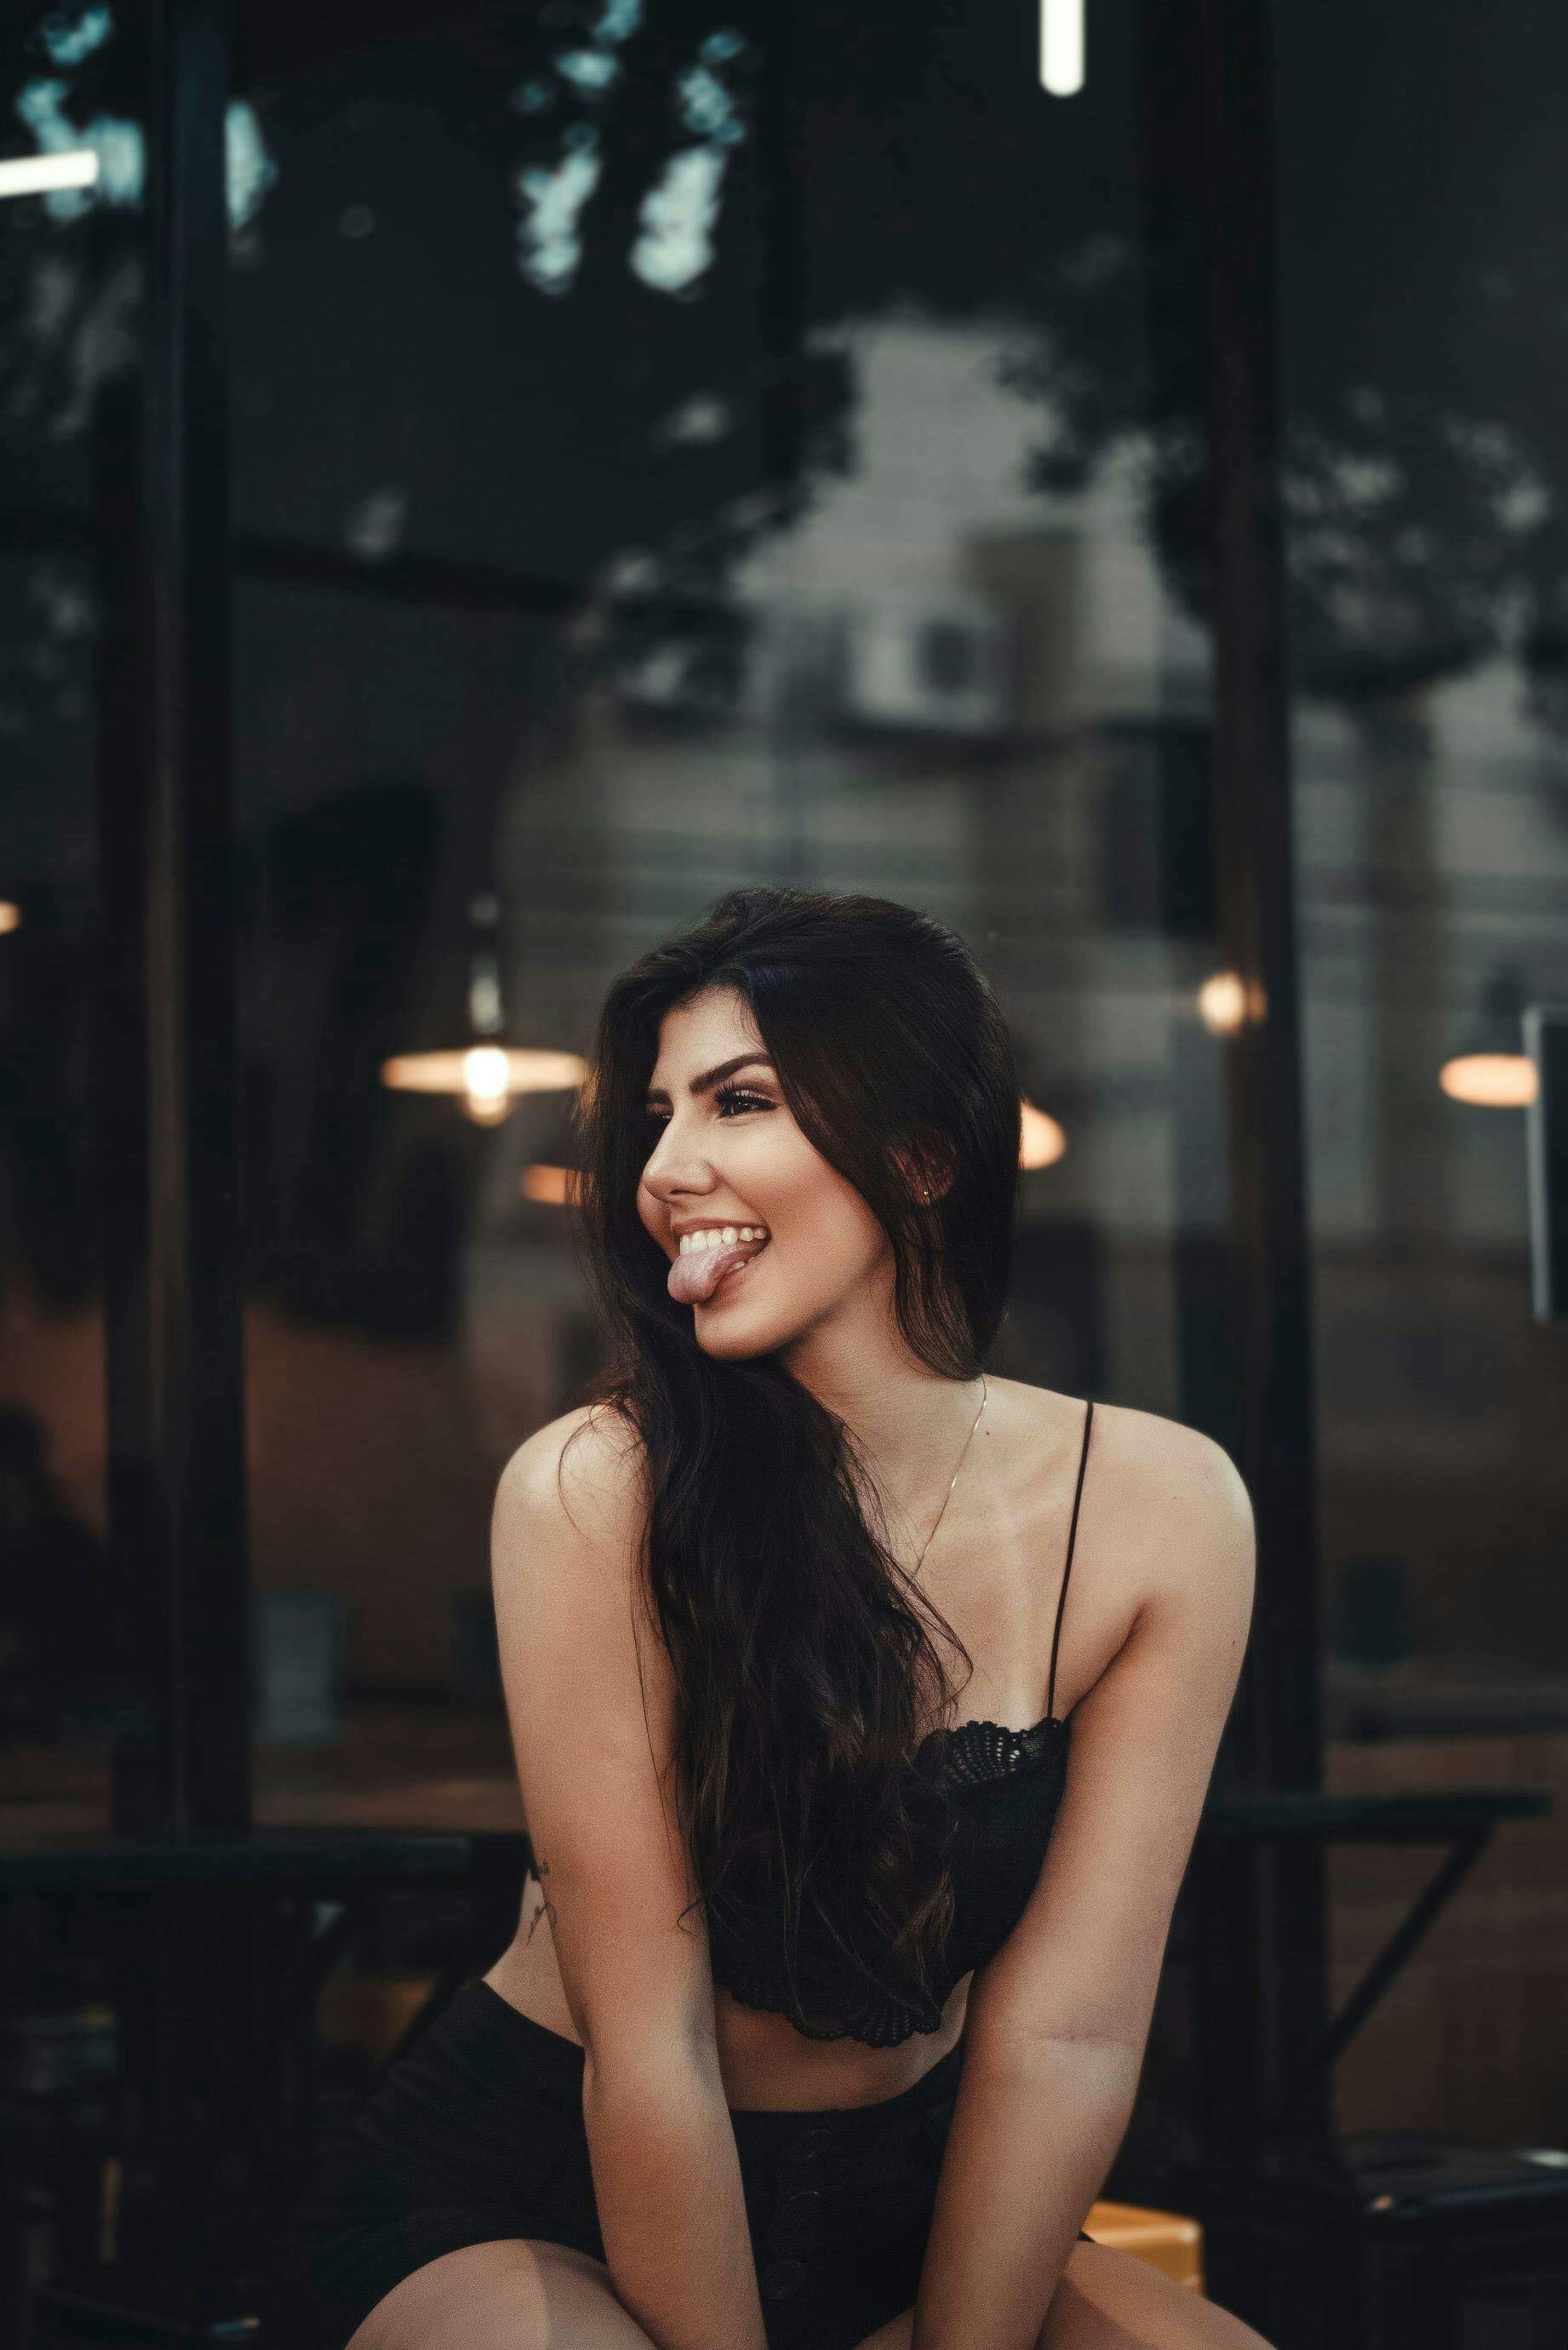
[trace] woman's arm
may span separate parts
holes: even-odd
[[[1092,1573],[1126,1590],[1127,1630],[1118,1651],[1074,1712],[1068,1779],[1046,1860],[1025,1910],[1005,1943],[971,1984],[964,2063],[916,2305],[911,2350],[1033,2350],[1078,2230],[1104,2180],[1129,2119],[1171,1917],[1238,1678],[1251,1617],[1254,1567],[1253,1516],[1244,1483],[1224,1450],[1197,1432],[1147,1414],[1127,1413],[1093,1492],[1116,1522],[1096,1531]]]
[[[609,2271],[618,2296],[659,2350],[763,2350],[765,2336],[735,2139],[717,2060],[650,2047],[640,2023],[626,2033],[597,2034],[586,2057],[583,2111],[597,2204]]]
[[[617,2293],[659,2350],[766,2350],[735,2137],[721,2078],[707,1937],[700,1908],[681,1918],[695,1892],[670,1791],[675,1692],[668,1655],[641,1607],[638,1562],[645,1505],[630,1440],[594,1421],[562,1450],[584,1416],[577,1412],[540,1430],[512,1457],[499,1484],[493,1523],[493,1569],[504,1681],[531,1835],[566,1997],[585,2052],[583,2116],[607,2264]]]

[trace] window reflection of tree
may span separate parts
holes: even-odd
[[[333,55],[333,21],[282,10],[242,27],[240,61],[275,175],[243,228],[242,314],[270,273],[292,288],[295,336],[272,338],[268,412],[244,433],[264,481],[265,442],[300,437],[300,371],[309,373],[319,439],[342,445],[324,409],[347,397],[370,474],[379,430],[401,449],[410,510],[441,542],[454,442],[506,456],[505,526],[558,519],[551,477],[569,484],[577,577],[640,548],[662,592],[714,591],[752,538],[786,518],[815,476],[853,463],[854,362],[822,330],[910,300],[934,315],[1015,327],[1010,380],[1051,411],[1035,480],[1060,489],[1133,433],[1147,435],[1155,543],[1199,606],[1204,560],[1205,240],[1211,229],[1189,12],[1127,2],[1098,12],[1096,69],[1079,99],[1050,105],[983,11],[789,11],[671,1],[609,0],[595,14],[507,5],[405,30],[391,8],[379,41]],[[1527,38],[1505,45],[1463,11],[1384,10],[1374,31],[1336,0],[1359,62],[1350,84],[1324,11],[1290,40],[1280,75],[1289,404],[1283,444],[1297,662],[1306,677],[1447,671],[1512,631],[1552,678],[1568,645],[1561,382],[1561,189],[1551,90],[1568,25],[1532,12]],[[110,292],[101,269],[88,288],[88,213],[5,242],[6,439],[35,442],[40,402],[60,417],[64,369],[117,347],[81,311]],[[419,320],[462,255],[462,298],[441,304],[437,347],[453,365],[389,388],[384,421],[365,411],[365,369],[330,365],[334,272],[365,270],[383,228],[398,229],[397,186],[417,188],[427,234],[400,252],[406,312]],[[63,71],[74,116],[136,116],[138,57],[119,34]],[[320,140],[352,118],[356,179],[374,234],[320,236],[334,192]],[[670,196],[675,164],[711,155],[708,206]],[[2,53],[12,102],[39,68],[21,27]],[[1422,84],[1389,150],[1388,66]],[[1310,174],[1310,220],[1300,213],[1309,140],[1319,152],[1332,128],[1342,171]],[[322,299],[300,303],[297,239],[310,227]],[[592,166],[579,202],[557,185],[574,156]],[[1466,243],[1431,233],[1434,187]],[[402,421],[412,397],[422,426],[411,447]],[[363,311],[350,300],[337,332],[358,332]],[[1468,138],[1451,138],[1462,88]]]

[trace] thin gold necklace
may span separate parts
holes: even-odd
[[[939,1529],[981,1418],[983,1414],[988,1398],[988,1388],[983,1372],[981,1376],[982,1392],[981,1404],[959,1457],[959,1461],[930,1534],[928,1537],[910,1577],[911,1582],[917,1578],[923,1565],[923,1561]]]

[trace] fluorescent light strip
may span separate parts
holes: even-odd
[[[1040,77],[1043,87],[1052,95],[1064,98],[1078,94],[1085,83],[1085,0],[1041,0],[1040,30],[1041,34]]]
[[[95,185],[99,174],[99,160],[96,150],[88,149],[32,157],[0,161],[0,197],[43,192],[55,190]]]

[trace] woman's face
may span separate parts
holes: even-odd
[[[868,1286],[877,1274],[890,1274],[892,1259],[886,1235],[860,1195],[809,1143],[792,1116],[745,1001],[731,989],[713,988],[664,1017],[647,1100],[659,1127],[637,1192],[640,1220],[673,1262],[682,1231],[764,1226],[768,1243],[742,1270],[722,1280],[711,1300],[691,1303],[697,1341],[710,1355],[738,1359],[772,1352],[804,1339]]]

